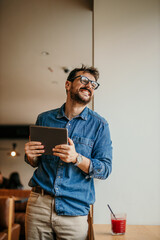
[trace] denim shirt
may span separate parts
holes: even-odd
[[[81,113],[81,114],[70,120],[66,117],[64,112],[65,104],[60,108],[45,112],[39,115],[37,119],[36,125],[51,127],[66,128],[68,129],[68,137],[72,139],[75,146],[76,152],[90,159],[89,173],[87,174],[72,163],[64,163],[59,157],[51,155],[43,155],[39,157],[38,166],[29,182],[29,186],[33,187],[38,185],[55,197],[55,210],[58,215],[67,215],[74,216],[87,215],[91,206],[95,201],[95,195],[94,182],[93,178],[106,179],[112,171],[112,143],[110,137],[109,127],[107,121],[95,112],[86,107]],[[28,163],[27,159],[24,160]]]

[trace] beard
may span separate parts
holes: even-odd
[[[82,96],[80,95],[78,89],[75,93],[72,86],[70,90],[70,91],[70,93],[71,99],[77,103],[85,105],[87,104],[91,101],[92,97],[91,95],[88,99],[86,99]],[[90,92],[90,90],[88,90],[88,89],[84,87],[85,88],[81,88],[81,89],[85,89],[89,91]]]

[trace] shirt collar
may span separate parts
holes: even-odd
[[[65,108],[65,102],[59,109],[58,113],[57,114],[57,118],[61,118],[65,117],[66,118],[64,110]]]
[[[57,114],[57,118],[63,118],[63,117],[68,119],[65,114],[65,102],[59,109],[58,113]],[[88,114],[88,107],[85,107],[83,111],[77,116],[75,117],[78,118],[79,117],[84,120],[87,120]]]

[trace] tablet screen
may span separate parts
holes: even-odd
[[[44,145],[45,151],[44,155],[53,155],[52,148],[56,146],[56,145],[63,144],[68,144],[68,130],[65,128],[44,127],[41,126],[31,125],[30,128],[30,140],[33,141],[39,141]]]

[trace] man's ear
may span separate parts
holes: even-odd
[[[71,82],[67,80],[65,84],[66,91],[67,90],[69,90],[71,83]]]

